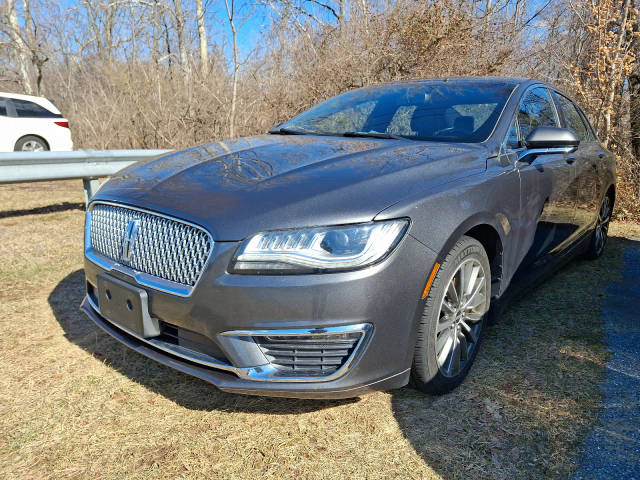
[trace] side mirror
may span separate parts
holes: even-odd
[[[524,145],[528,149],[566,148],[577,148],[579,144],[579,140],[575,133],[568,129],[555,127],[541,126],[531,131],[524,141]]]

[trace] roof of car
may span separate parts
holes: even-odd
[[[391,82],[370,86],[372,89],[379,86],[390,85],[415,84],[436,82],[449,83],[500,83],[515,86],[523,84],[544,83],[530,78],[510,77],[486,76],[471,76],[469,77],[452,77],[430,78],[407,80]]]
[[[37,101],[41,99],[44,99],[44,97],[40,97],[31,95],[21,94],[6,92],[0,92],[0,96],[5,97],[19,99],[31,101]]]
[[[54,103],[45,97],[41,97],[29,95],[12,93],[8,92],[0,92],[0,97],[22,100],[29,101],[37,104],[53,112],[54,113],[61,114],[61,113]]]

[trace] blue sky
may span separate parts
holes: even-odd
[[[243,0],[236,0],[237,20],[237,25],[246,18],[246,20],[238,32],[238,37],[239,45],[243,54],[248,54],[260,39],[262,31],[269,26],[271,18],[266,8],[261,6],[256,6],[255,2]],[[227,14],[223,0],[208,0],[205,4],[209,25],[210,43],[223,44],[223,37],[228,44],[232,35],[228,25]]]
[[[237,22],[245,18],[248,12],[252,13],[238,32],[238,39],[242,55],[247,55],[260,40],[262,31],[270,25],[273,10],[258,4],[254,1],[236,0]],[[208,41],[210,45],[214,44],[221,45],[230,43],[231,37],[224,0],[204,0],[209,37]],[[193,19],[190,29],[195,32],[195,0],[183,0],[183,8]],[[80,4],[80,0],[58,0],[58,6],[62,9],[68,9]],[[194,46],[197,46],[197,39],[194,39]],[[171,0],[166,1],[171,4]]]

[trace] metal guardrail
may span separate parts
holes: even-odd
[[[98,178],[108,177],[135,162],[171,152],[171,150],[79,150],[66,152],[22,152],[0,153],[0,184],[71,179],[83,179],[85,194],[85,202],[89,201],[99,186]]]

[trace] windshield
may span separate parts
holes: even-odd
[[[304,112],[281,126],[282,129],[298,133],[329,135],[361,134],[373,136],[379,134],[416,140],[475,143],[485,141],[490,135],[514,86],[505,82],[452,82],[436,81],[386,85],[382,87],[355,90],[332,98]]]

